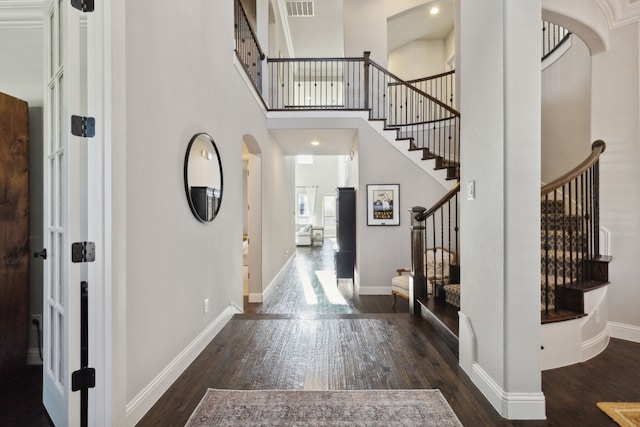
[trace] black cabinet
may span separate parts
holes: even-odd
[[[193,205],[200,219],[204,221],[210,221],[215,216],[216,208],[216,199],[214,195],[214,188],[208,187],[191,187],[191,197]]]
[[[354,278],[354,273],[356,249],[356,200],[355,189],[351,187],[342,187],[337,189],[336,210],[336,228],[337,248],[335,254],[336,278]]]

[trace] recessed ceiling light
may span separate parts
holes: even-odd
[[[311,145],[316,146],[318,146],[320,143],[317,141],[313,141],[312,140]]]
[[[435,6],[430,9],[430,14],[435,15],[439,13],[439,8],[436,6]]]

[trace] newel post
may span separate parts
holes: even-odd
[[[364,69],[364,108],[369,110],[369,84],[370,76],[369,78],[370,62],[370,51],[364,51],[363,55],[364,61],[363,65]]]
[[[421,310],[417,300],[427,298],[427,292],[424,257],[424,238],[425,228],[424,221],[418,221],[415,217],[425,211],[425,207],[416,206],[409,210],[411,217],[411,249],[412,265],[409,283],[409,311],[415,315],[421,315]]]

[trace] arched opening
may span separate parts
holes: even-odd
[[[244,206],[243,223],[243,270],[244,276],[243,293],[245,302],[262,302],[262,210],[261,155],[260,147],[254,136],[248,134],[243,136],[242,142],[243,154],[243,202]]]

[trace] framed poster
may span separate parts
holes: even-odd
[[[396,226],[400,224],[399,211],[400,207],[399,184],[367,184],[367,225],[378,225],[383,226],[392,225]]]

